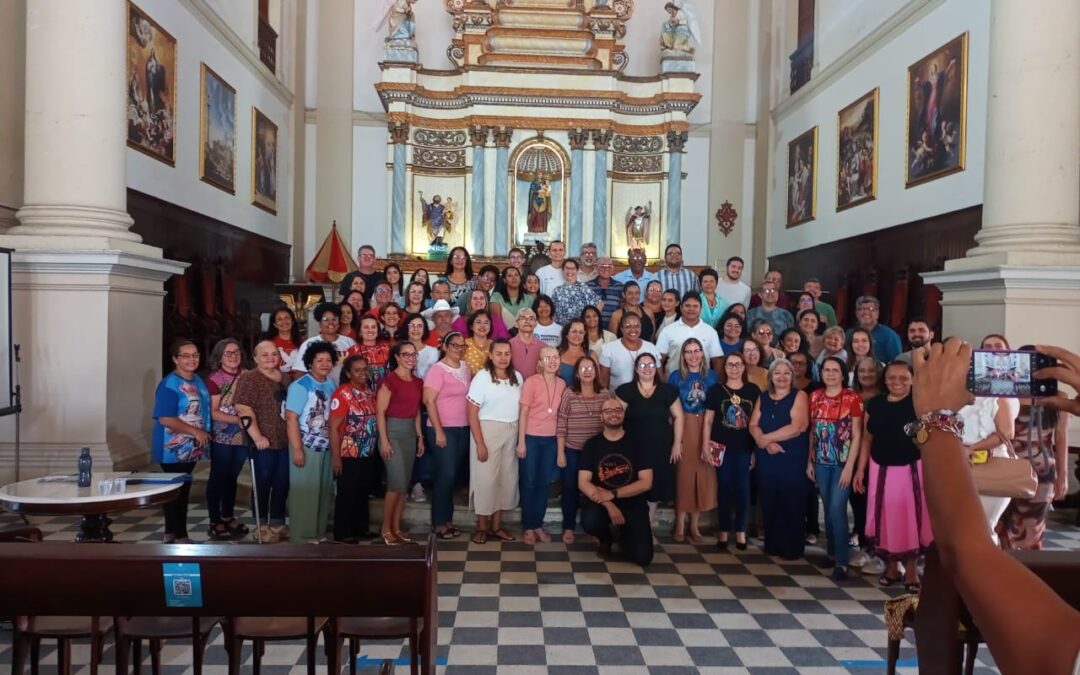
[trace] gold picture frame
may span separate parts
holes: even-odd
[[[176,162],[177,104],[177,40],[139,7],[129,1],[126,46],[127,108],[127,146],[174,167]]]
[[[814,220],[816,216],[817,168],[818,126],[815,126],[789,142],[788,147],[786,205],[786,227],[793,227]]]
[[[905,149],[905,187],[909,188],[965,169],[968,53],[968,33],[965,32],[922,58],[907,68],[907,103]]]
[[[838,112],[837,121],[836,212],[841,211],[876,199],[877,183],[879,96],[879,89],[875,88]]]
[[[199,179],[235,196],[236,153],[236,90],[205,63],[201,63],[200,76],[200,130]]]
[[[252,110],[251,168],[251,204],[275,215],[277,214],[277,176],[278,154],[278,126],[253,105]]]

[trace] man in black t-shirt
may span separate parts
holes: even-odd
[[[644,453],[626,434],[623,428],[625,411],[623,403],[613,396],[603,402],[601,412],[604,428],[602,433],[595,436],[585,443],[579,467],[578,484],[580,490],[587,500],[582,509],[582,525],[585,531],[599,540],[599,554],[610,553],[612,542],[617,539],[621,549],[629,560],[644,567],[649,565],[653,557],[653,542],[645,494],[651,489],[653,476],[644,459]]]
[[[346,274],[339,285],[339,292],[343,297],[348,295],[353,279],[357,277],[363,279],[365,286],[363,292],[366,301],[370,301],[377,284],[385,279],[383,273],[374,268],[377,260],[375,248],[365,243],[358,250],[358,270]]]

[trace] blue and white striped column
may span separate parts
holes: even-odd
[[[679,132],[671,131],[667,135],[669,154],[669,164],[667,198],[667,231],[666,244],[681,243],[682,191],[682,153],[688,137],[687,132]]]

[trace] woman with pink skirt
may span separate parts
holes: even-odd
[[[905,431],[905,426],[916,419],[911,393],[913,375],[909,364],[895,361],[887,367],[885,375],[886,393],[867,401],[864,422],[863,446],[855,481],[855,491],[867,493],[868,510],[866,526],[867,540],[878,556],[887,562],[885,572],[879,579],[879,585],[886,587],[902,581],[909,592],[918,594],[920,587],[916,561],[932,541],[933,537],[922,485],[922,465],[919,449]]]

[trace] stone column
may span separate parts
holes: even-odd
[[[499,256],[506,255],[510,247],[511,214],[509,208],[509,148],[513,133],[513,129],[501,127],[494,130],[494,140],[496,148],[495,177],[496,190],[495,195],[494,254]]]
[[[666,215],[667,229],[667,235],[665,244],[681,243],[682,195],[682,155],[688,136],[687,132],[669,131],[667,136],[669,155],[669,166],[667,196],[667,211]]]
[[[392,151],[392,193],[391,216],[391,253],[398,254],[408,254],[407,248],[406,205],[406,179],[407,145],[410,129],[408,123],[395,123],[391,122],[388,126]]]
[[[589,136],[589,132],[579,129],[569,131],[569,141],[571,149],[570,201],[569,220],[569,233],[567,249],[574,255],[578,254],[583,243],[584,181],[584,148]]]
[[[486,145],[490,131],[490,127],[476,126],[469,130],[470,137],[473,148],[472,161],[472,186],[471,201],[470,236],[469,249],[476,255],[484,254],[484,249],[486,166]]]
[[[991,7],[990,52],[983,218],[976,246],[962,259],[947,261],[944,271],[923,275],[927,282],[937,284],[943,292],[943,328],[941,333],[977,340],[989,332],[1003,332],[1015,346],[1030,343],[1056,343],[1080,352],[1080,192],[1080,126],[1077,115],[1080,105],[1080,4],[1070,0],[1049,0],[1034,11],[1010,0],[993,0]]]
[[[127,213],[125,75],[126,2],[117,0],[78,4],[57,0],[28,0],[26,7],[26,60],[25,177],[20,222],[0,238],[0,246],[12,249],[12,340],[22,347],[21,381],[23,396],[21,479],[57,471],[72,472],[80,446],[90,446],[97,471],[147,465],[154,388],[161,377],[163,282],[187,265],[162,259],[162,250],[142,244]],[[14,478],[11,417],[0,419],[0,483]],[[78,326],[78,330],[56,330],[61,325]]]
[[[354,0],[320,0],[317,6],[316,38],[317,68],[315,72],[316,87],[315,170],[315,222],[307,224],[315,231],[314,244],[316,250],[306,252],[305,263],[310,260],[329,233],[334,220],[339,224],[338,231],[354,256],[360,244],[373,244],[380,250],[385,242],[383,233],[371,224],[361,223],[352,224],[353,174],[353,114]],[[354,235],[362,241],[353,241]]]
[[[608,197],[607,152],[613,133],[609,130],[598,129],[590,132],[593,143],[595,159],[594,179],[593,224],[593,237],[597,244],[599,256],[609,255],[607,248],[609,237],[604,234],[610,231],[607,197]],[[598,231],[602,236],[597,236]]]

